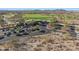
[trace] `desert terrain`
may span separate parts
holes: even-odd
[[[49,21],[52,27],[50,32],[48,33],[38,34],[38,36],[35,32],[35,34],[32,33],[31,35],[15,36],[13,33],[13,36],[7,37],[3,39],[0,40],[0,51],[79,51],[79,12],[73,11],[75,12],[71,11],[60,10],[48,11],[50,10],[42,11],[37,10],[33,11],[6,11],[0,12],[0,27],[2,30],[3,26],[2,28],[1,26],[6,23],[2,21],[3,18],[7,23],[5,24],[16,24],[18,22],[27,22],[28,20],[32,21],[36,21],[37,19],[37,21],[41,20],[40,21],[44,20]],[[60,31],[55,31],[52,29],[56,26],[54,26],[56,20],[60,22],[60,24],[64,24],[63,28],[61,29],[58,30]],[[68,29],[70,25],[74,25],[76,28],[77,29],[73,29],[75,30],[71,32],[72,31],[68,31]],[[7,16],[4,18],[3,17],[3,16]],[[19,31],[21,29],[17,30]],[[18,28],[20,27],[16,27]],[[76,36],[73,36],[74,35]]]

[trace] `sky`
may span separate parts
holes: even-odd
[[[52,10],[61,9],[71,11],[73,10],[78,11],[79,9],[79,8],[0,8],[0,10]]]

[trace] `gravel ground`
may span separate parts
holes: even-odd
[[[3,51],[78,51],[79,49],[79,40],[75,39],[75,38],[70,36],[67,34],[65,34],[57,32],[54,32],[50,33],[41,35],[29,36],[20,36],[22,37],[13,36],[9,38],[8,37],[6,41],[6,39],[2,41],[0,41],[0,50]]]

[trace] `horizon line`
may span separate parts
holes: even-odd
[[[79,8],[0,8],[0,10],[5,10],[3,11],[8,10],[16,10],[14,11],[19,10],[58,10],[56,9],[60,10],[64,10],[73,11],[79,11]]]

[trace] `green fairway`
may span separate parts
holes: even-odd
[[[31,20],[38,21],[45,20],[51,22],[53,22],[58,19],[65,20],[72,20],[78,18],[78,16],[73,14],[68,15],[70,14],[23,14],[22,17],[25,21],[33,21]]]
[[[40,14],[25,14],[24,13],[23,18],[30,19],[48,19],[52,17],[50,15]]]
[[[37,21],[41,20],[45,20],[50,22],[55,20],[55,17],[51,16],[53,15],[47,14],[23,14],[22,17],[26,20],[30,20],[28,21],[33,20]]]

